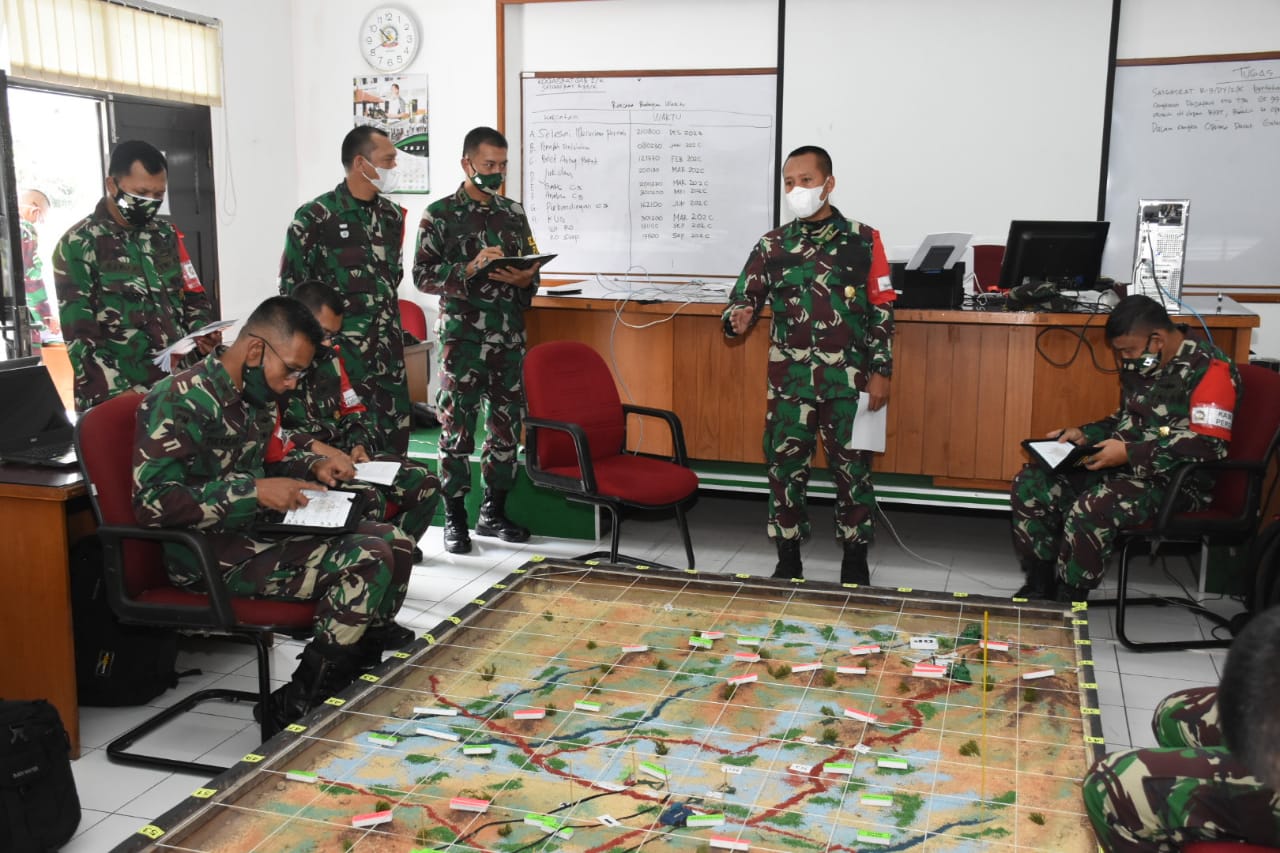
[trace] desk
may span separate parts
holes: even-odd
[[[56,707],[69,734],[72,758],[79,758],[80,744],[69,582],[69,547],[75,541],[93,530],[94,521],[80,472],[0,464],[0,541],[4,541],[0,564],[4,587],[0,602],[0,695],[6,699],[47,699]]]
[[[874,459],[876,472],[929,476],[937,487],[1005,491],[1025,460],[1019,441],[1055,428],[1102,417],[1116,408],[1119,391],[1116,377],[1095,367],[1085,346],[1068,366],[1052,365],[1070,361],[1082,333],[1106,368],[1113,364],[1104,340],[1102,315],[1011,313],[906,309],[896,312],[895,362],[886,451]],[[601,353],[624,385],[622,399],[675,411],[683,423],[690,457],[701,460],[764,463],[761,442],[766,404],[767,329],[761,324],[745,337],[726,341],[720,320],[723,303],[625,303],[620,319],[640,329],[619,323],[614,300],[538,296],[527,316],[529,344],[558,339],[579,340]],[[1247,361],[1252,328],[1259,325],[1259,317],[1232,300],[1190,296],[1191,305],[1201,311],[1218,345],[1237,361]],[[651,432],[644,439],[646,449],[665,452]],[[1200,335],[1194,318],[1182,317]]]

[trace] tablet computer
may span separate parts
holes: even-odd
[[[535,264],[540,264],[544,265],[557,256],[556,254],[534,254],[536,255],[507,256],[491,259],[481,270],[487,272],[511,268],[523,270],[527,269]]]
[[[1088,457],[1098,452],[1099,448],[1094,445],[1076,445],[1069,442],[1061,442],[1056,439],[1026,439],[1021,442],[1033,459],[1049,470],[1055,472],[1064,471],[1074,467],[1080,467]]]
[[[308,505],[286,512],[260,507],[256,515],[253,529],[254,533],[268,535],[337,535],[355,531],[363,516],[364,498],[360,492],[337,489],[322,490],[307,490]]]

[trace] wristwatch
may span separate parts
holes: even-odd
[[[892,364],[877,364],[879,365],[874,365],[870,368],[870,372],[873,373],[878,374],[887,378],[892,376]]]

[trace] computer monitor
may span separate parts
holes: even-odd
[[[1109,221],[1041,221],[1013,220],[1011,224],[1001,268],[1000,289],[1007,290],[1027,282],[1051,282],[1062,290],[1086,290],[1094,287],[1099,275],[1102,255],[1109,228]]]

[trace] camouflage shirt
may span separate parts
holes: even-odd
[[[1220,360],[1229,366],[1230,382],[1228,407],[1234,409],[1235,391],[1241,386],[1237,369],[1221,351],[1207,343],[1187,338],[1168,362],[1154,376],[1142,376],[1132,371],[1122,371],[1120,407],[1110,417],[1081,426],[1086,442],[1093,443],[1114,437],[1127,443],[1130,470],[1137,477],[1166,477],[1177,467],[1192,462],[1224,458],[1227,451],[1227,440],[1209,433],[1214,431],[1192,422],[1193,407],[1200,407],[1199,390],[1213,360]]]
[[[874,366],[892,367],[893,291],[888,281],[889,270],[877,230],[847,219],[832,207],[832,217],[818,222],[793,221],[764,235],[754,247],[735,286],[723,316],[726,336],[734,337],[728,318],[735,308],[752,307],[754,325],[766,304],[773,311],[768,375],[771,390],[780,395],[810,399],[825,399],[852,396],[865,386],[867,370]]]
[[[22,258],[26,299],[33,329],[41,329],[46,321],[53,315],[43,278],[43,264],[38,254],[38,234],[33,224],[20,218]]]
[[[389,435],[403,429],[407,441],[409,398],[405,380],[402,330],[399,313],[398,289],[403,273],[404,210],[381,195],[368,202],[353,198],[344,179],[335,189],[298,208],[289,227],[281,264],[279,292],[288,296],[299,283],[315,278],[333,287],[343,301],[343,336],[351,348],[345,362],[352,383],[380,425]]]
[[[317,350],[312,369],[288,397],[283,416],[283,426],[292,441],[303,447],[309,447],[312,441],[319,441],[347,452],[358,445],[364,446],[370,455],[390,451],[380,439],[374,416],[362,403],[353,388],[343,392],[340,370],[345,368],[345,360],[334,350],[323,347]],[[344,392],[353,396],[344,405]]]
[[[57,244],[52,260],[64,337],[73,369],[76,408],[81,411],[127,390],[145,390],[168,373],[152,362],[161,350],[214,320],[211,303],[198,279],[184,280],[176,228],[159,218],[142,228],[124,227],[112,218],[105,197],[90,216],[70,228]],[[201,358],[193,349],[183,362],[192,365]]]
[[[483,270],[468,278],[464,268],[484,247],[499,246],[507,257],[537,253],[537,247],[521,205],[503,196],[492,196],[487,204],[478,203],[469,196],[464,183],[453,195],[438,200],[427,207],[420,222],[414,267],[414,281],[420,291],[441,296],[437,336],[442,345],[458,341],[501,341],[523,343],[525,339],[524,311],[528,308],[537,289],[538,275],[527,289],[489,280]]]
[[[322,457],[293,449],[278,463],[266,464],[265,453],[276,422],[277,406],[256,407],[244,399],[219,358],[227,349],[221,346],[194,367],[156,383],[142,403],[138,415],[133,460],[133,504],[136,517],[142,526],[195,528],[212,534],[235,533],[238,537],[249,532],[259,507],[255,480],[269,475],[309,479],[311,466]],[[216,535],[211,543],[216,555],[224,549]],[[187,577],[184,582],[198,581],[199,577]]]

